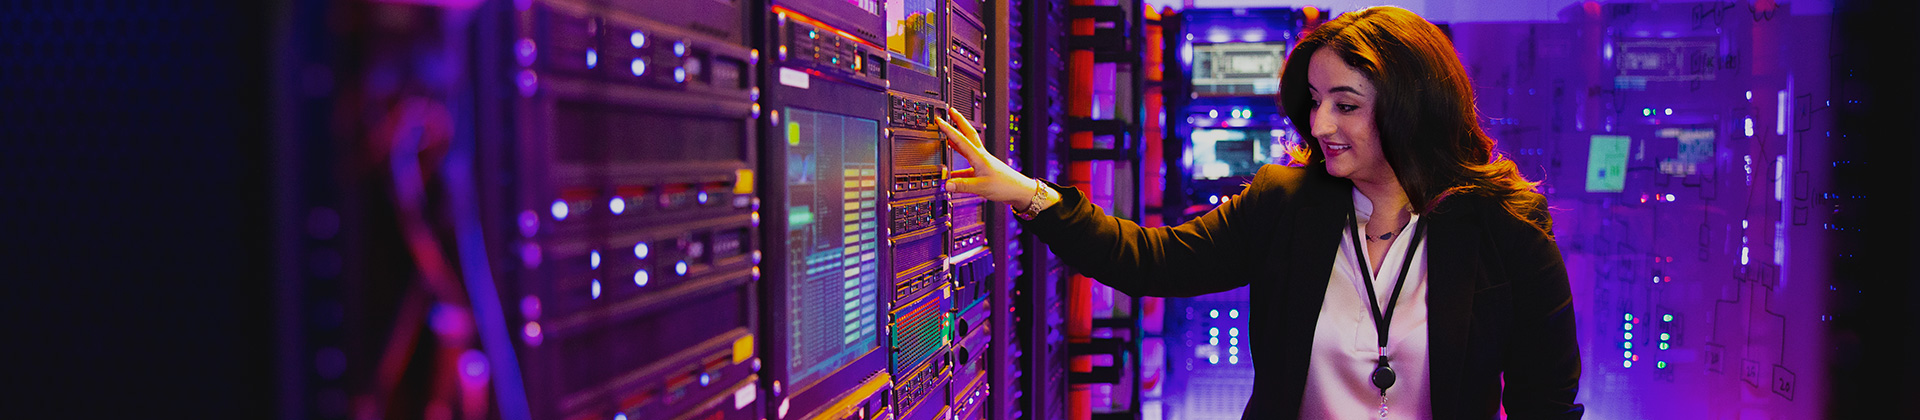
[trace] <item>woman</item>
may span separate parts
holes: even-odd
[[[1298,43],[1283,71],[1280,101],[1290,118],[1312,132],[1301,133],[1306,167],[1265,166],[1240,196],[1178,227],[1146,228],[1104,214],[1077,190],[1024,177],[987,153],[970,125],[940,122],[951,143],[974,167],[954,173],[948,189],[1008,204],[1064,261],[1092,278],[1135,296],[1191,296],[1249,286],[1254,306],[1250,323],[1250,348],[1258,376],[1244,418],[1493,418],[1502,407],[1511,418],[1579,418],[1584,408],[1575,402],[1580,371],[1568,277],[1553,238],[1544,199],[1478,126],[1472,90],[1449,40],[1433,25],[1403,8],[1374,7],[1345,14],[1320,26]]]

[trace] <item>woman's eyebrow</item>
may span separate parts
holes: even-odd
[[[1327,92],[1330,93],[1343,92],[1348,92],[1358,96],[1366,96],[1353,87],[1347,86],[1335,86]],[[1312,83],[1307,83],[1307,87],[1313,92],[1317,93],[1319,90]]]

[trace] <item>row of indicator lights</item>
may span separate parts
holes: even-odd
[[[538,345],[542,338],[542,327],[535,321],[529,321],[523,328],[523,333],[526,337],[530,345]],[[529,296],[523,299],[522,306],[523,313],[530,319],[537,319],[540,305],[537,298]],[[650,281],[650,272],[644,268],[635,272],[633,279],[637,287],[646,287]],[[650,255],[650,246],[644,242],[635,244],[633,251],[637,259],[644,260]],[[603,286],[599,279],[591,279],[590,284],[590,297],[596,300],[602,294]],[[603,259],[601,253],[597,250],[591,250],[589,254],[589,264],[591,269],[598,269]],[[689,266],[685,260],[675,262],[675,274],[683,276],[687,274]]]
[[[1750,254],[1750,239],[1746,232],[1750,225],[1750,221],[1747,219],[1741,219],[1742,232],[1741,241],[1742,241],[1742,245],[1740,253],[1740,262],[1742,266],[1749,265],[1751,261]]]
[[[1239,359],[1238,355],[1239,351],[1237,344],[1238,344],[1239,331],[1237,327],[1231,327],[1227,330],[1229,337],[1229,364],[1238,364]],[[1209,332],[1210,337],[1209,341],[1211,345],[1218,345],[1220,330],[1218,327],[1210,327]],[[1217,352],[1216,352],[1208,357],[1210,364],[1217,364],[1221,361]]]
[[[1623,323],[1624,339],[1622,346],[1624,350],[1623,355],[1624,358],[1623,363],[1623,368],[1631,368],[1633,363],[1639,359],[1632,351],[1633,330],[1634,326],[1639,321],[1630,313],[1626,313],[1624,317],[1625,322]]]
[[[515,46],[515,52],[522,66],[530,66],[536,54],[536,48],[534,42],[530,39],[521,39]],[[629,70],[635,76],[642,76],[646,74],[648,64],[644,58],[635,58],[629,62]],[[642,48],[646,45],[648,37],[642,31],[632,31],[629,37],[629,42],[635,49]],[[597,49],[589,48],[585,53],[585,64],[588,69],[596,69],[599,61]],[[683,58],[687,55],[688,47],[684,41],[676,41],[672,47],[675,57]],[[687,74],[684,67],[675,67],[675,82],[685,82]]]
[[[860,55],[854,55],[855,60],[852,67],[855,72],[861,71],[863,65]],[[808,33],[809,39],[818,39],[818,29],[814,30],[809,30]],[[836,56],[829,59],[830,63],[837,65],[839,64],[839,57]]]
[[[1229,342],[1229,346],[1237,346],[1239,342],[1237,335],[1237,328],[1230,328],[1229,333],[1230,333]],[[1209,345],[1219,345],[1219,338],[1217,332],[1217,327],[1212,330],[1213,333],[1209,340]],[[1236,309],[1231,309],[1227,312],[1229,319],[1237,319],[1240,312]],[[1209,311],[1210,318],[1217,319],[1220,317],[1221,313],[1217,308]],[[1237,355],[1236,351],[1233,355]]]
[[[570,206],[565,199],[556,199],[550,206],[550,215],[557,221],[565,221],[572,213]],[[628,206],[627,200],[623,197],[612,197],[608,203],[608,208],[611,213],[615,215],[622,215],[627,210]],[[710,200],[710,195],[705,191],[700,191],[696,193],[696,201],[701,205],[707,204]]]
[[[1214,309],[1209,311],[1209,316],[1213,319],[1218,319],[1222,313],[1218,309]],[[1236,309],[1230,309],[1227,313],[1229,318],[1233,319],[1237,319],[1239,315],[1239,311]]]
[[[1742,128],[1743,134],[1747,137],[1753,137],[1755,134],[1755,122],[1753,116],[1744,116],[1742,124]],[[1652,117],[1657,111],[1653,108],[1643,108],[1642,113],[1644,117]],[[1669,117],[1675,112],[1672,108],[1664,108],[1658,112]],[[1776,128],[1777,134],[1784,134],[1784,121]],[[1745,91],[1745,98],[1750,102],[1753,97],[1752,91]],[[1784,114],[1785,104],[1783,101],[1780,105],[1782,111],[1779,113]],[[1829,106],[1831,101],[1826,102]]]
[[[647,63],[644,58],[636,58],[630,61],[629,70],[636,77],[645,75],[647,70]],[[642,31],[632,31],[629,37],[629,43],[636,49],[644,47],[647,42],[647,37]],[[674,57],[684,58],[687,52],[686,44],[682,41],[676,41],[673,46]],[[587,52],[588,69],[594,68],[598,60],[596,51],[590,48]],[[676,82],[686,82],[686,72],[684,67],[676,67],[674,73]]]
[[[1229,110],[1231,118],[1251,119],[1253,116],[1253,110],[1249,108],[1235,108]],[[1208,117],[1217,119],[1219,116],[1218,109],[1210,109],[1208,112]]]
[[[1671,335],[1669,332],[1660,332],[1659,337],[1658,350],[1669,350],[1671,346],[1669,342]],[[1663,314],[1662,318],[1662,327],[1670,327],[1670,324],[1674,318],[1674,316],[1670,314]],[[1657,363],[1660,367],[1664,368],[1665,363],[1664,361]],[[1662,328],[1663,330],[1667,330],[1667,328]]]
[[[527,295],[521,300],[520,305],[521,312],[527,321],[522,328],[526,343],[530,346],[538,346],[543,341],[542,328],[538,321],[542,313],[541,309],[542,305],[539,298],[532,295]]]
[[[1649,201],[1649,199],[1656,202],[1674,202],[1678,198],[1673,194],[1669,193],[1664,195],[1660,194],[1643,194],[1640,198],[1640,203],[1645,203]]]
[[[1639,320],[1629,313],[1624,315],[1623,329],[1625,330],[1623,344],[1623,368],[1631,368],[1634,362],[1640,359],[1632,350],[1633,329]],[[1663,331],[1659,336],[1658,349],[1664,351],[1670,349],[1671,334]],[[1670,314],[1665,314],[1661,317],[1662,323],[1670,323],[1675,317]],[[1656,362],[1656,369],[1666,369],[1667,363],[1662,360]]]
[[[637,287],[646,287],[650,281],[650,272],[645,268],[637,270],[632,277]],[[640,260],[646,260],[650,253],[650,246],[644,242],[636,244],[633,249],[634,256]],[[590,269],[598,269],[602,258],[599,250],[591,250],[589,256]],[[593,300],[601,296],[602,284],[597,278],[590,282],[590,293]],[[682,276],[687,274],[690,265],[684,260],[675,262],[675,274]]]

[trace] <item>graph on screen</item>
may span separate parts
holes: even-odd
[[[877,347],[878,293],[878,212],[875,186],[879,122],[789,107],[784,127],[787,141],[789,240],[785,245],[793,280],[788,286],[789,306],[793,312],[786,327],[791,335],[789,365],[794,385],[805,386]]]

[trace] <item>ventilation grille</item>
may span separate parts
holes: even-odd
[[[937,140],[925,140],[901,137],[896,135],[893,141],[893,160],[895,164],[895,174],[909,173],[916,167],[932,166],[941,165],[942,161],[943,143]]]
[[[893,249],[893,264],[895,273],[904,273],[922,264],[932,261],[940,256],[944,241],[941,235],[932,235],[907,243],[898,244]]]
[[[953,71],[948,87],[947,98],[949,105],[976,124],[984,121],[978,111],[980,105],[979,101],[982,82],[978,76],[959,71]]]

